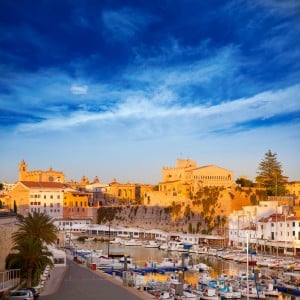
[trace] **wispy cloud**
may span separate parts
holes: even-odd
[[[102,15],[102,19],[107,36],[109,39],[113,38],[114,40],[121,41],[125,39],[130,39],[134,37],[138,33],[143,31],[154,19],[151,15],[148,14],[129,7],[125,7],[119,10],[105,10]]]
[[[70,87],[70,89],[71,93],[75,95],[86,95],[88,92],[88,86],[86,85],[75,85],[75,84]]]
[[[21,125],[18,130],[24,132],[68,129],[79,125],[92,124],[98,127],[109,123],[111,127],[112,122],[116,124],[129,121],[130,119],[130,127],[137,129],[142,120],[144,130],[147,123],[150,128],[155,120],[155,125],[163,127],[166,122],[173,125],[179,130],[175,134],[184,134],[188,131],[192,131],[196,126],[198,130],[204,130],[207,132],[213,132],[222,128],[223,132],[227,129],[230,130],[237,125],[253,120],[273,118],[276,115],[292,113],[296,111],[300,111],[298,97],[300,90],[300,84],[286,89],[277,91],[267,91],[250,98],[243,98],[228,102],[220,103],[219,105],[207,106],[203,106],[188,104],[184,105],[174,104],[169,104],[167,100],[164,105],[157,106],[147,94],[142,98],[129,98],[120,103],[114,108],[108,111],[102,112],[91,112],[84,110],[77,110],[64,117],[54,116],[38,123]],[[125,128],[126,132],[130,128]],[[284,107],[281,103],[285,103]],[[154,96],[159,98],[159,95]],[[181,125],[176,126],[176,123]],[[172,132],[167,133],[172,135]]]

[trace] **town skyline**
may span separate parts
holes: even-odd
[[[231,170],[236,178],[243,175],[254,181],[260,161],[268,150],[274,152],[282,165],[283,175],[288,176],[290,181],[300,180],[300,117],[300,44],[299,1],[293,0],[284,1],[266,0],[221,2],[209,1],[105,1],[55,1],[45,2],[5,0],[0,2],[0,27],[2,34],[0,40],[0,136],[1,140],[0,161],[0,180],[10,182],[18,181],[18,165],[23,158],[32,170],[51,168],[63,171],[68,180],[80,180],[83,175],[91,180],[96,176],[106,184],[115,178],[120,182],[138,182],[156,185],[161,179],[161,168],[175,166],[177,158],[196,160],[198,166],[215,165]]]

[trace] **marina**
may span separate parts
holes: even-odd
[[[300,274],[297,259],[290,257],[276,257],[252,252],[246,253],[242,250],[225,249],[207,249],[206,253],[199,253],[191,252],[191,247],[184,251],[180,250],[168,251],[155,247],[146,247],[148,243],[128,246],[124,243],[112,243],[92,241],[80,242],[74,241],[74,246],[69,249],[76,258],[82,263],[92,265],[99,270],[120,278],[126,277],[128,282],[138,288],[146,289],[163,299],[176,299],[171,294],[177,289],[176,285],[182,283],[182,298],[177,299],[193,299],[188,293],[193,294],[194,299],[238,299],[242,298],[269,299],[300,299],[298,289]],[[90,254],[86,256],[82,255],[84,249]],[[112,259],[107,257],[108,246]]]

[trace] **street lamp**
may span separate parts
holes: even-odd
[[[284,249],[285,253],[285,257],[287,253],[287,247],[286,249],[287,241],[287,214],[286,210],[284,214],[285,218],[285,238],[284,245],[285,251]]]

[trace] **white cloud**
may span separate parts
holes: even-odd
[[[121,40],[131,38],[135,36],[139,32],[143,31],[147,25],[155,19],[153,17],[140,11],[130,8],[123,8],[119,10],[107,10],[103,12],[102,17],[103,23],[108,34],[110,40],[112,38],[116,40]]]
[[[88,86],[86,85],[72,85],[70,89],[71,93],[75,95],[84,95],[88,93]]]
[[[225,131],[232,128],[236,125],[258,119],[264,119],[281,114],[287,114],[299,110],[299,103],[300,85],[296,85],[291,87],[277,91],[268,91],[261,93],[249,98],[243,98],[232,101],[224,102],[217,105],[207,106],[188,104],[178,104],[171,103],[165,100],[159,105],[150,97],[146,95],[137,97],[132,97],[132,95],[109,110],[104,112],[90,112],[85,109],[78,110],[72,113],[68,116],[52,116],[48,119],[39,123],[23,125],[18,129],[22,131],[57,130],[67,129],[81,125],[90,125],[108,127],[118,126],[123,122],[128,122],[131,130],[134,130],[138,134],[141,120],[143,123],[143,130],[146,131],[146,125],[150,128],[155,124],[156,128],[165,128],[165,134],[177,134],[182,135],[196,131],[211,132],[219,130]],[[171,97],[163,89],[161,97]],[[154,98],[160,97],[158,94],[153,94]],[[127,126],[124,131],[129,130]]]

